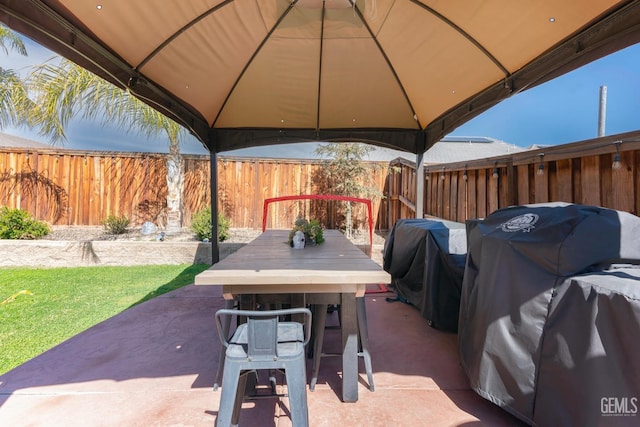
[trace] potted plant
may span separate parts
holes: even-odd
[[[323,231],[322,227],[318,220],[314,219],[310,220],[310,221],[304,218],[298,218],[295,222],[293,227],[289,234],[288,243],[292,246],[294,236],[297,230],[305,234],[305,245],[318,245],[324,242]]]

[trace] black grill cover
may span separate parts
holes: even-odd
[[[467,223],[468,254],[462,289],[459,326],[459,348],[462,365],[475,391],[530,424],[567,426],[612,425],[632,421],[629,415],[607,413],[612,407],[619,413],[625,401],[627,410],[640,409],[640,272],[636,264],[640,264],[640,218],[627,213],[597,207],[556,203],[512,207],[496,211],[483,220]],[[640,413],[634,419],[640,423]]]
[[[392,284],[400,297],[405,299],[420,310],[422,316],[428,320],[432,327],[453,332],[457,332],[461,289],[466,257],[466,232],[463,224],[423,219],[404,219],[397,221],[386,240],[383,255],[383,268],[392,276]]]

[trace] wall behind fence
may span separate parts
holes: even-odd
[[[453,221],[463,222],[469,219],[484,217],[497,209],[515,205],[558,201],[599,206],[628,212],[638,215],[640,208],[639,166],[640,162],[640,132],[636,131],[612,136],[474,161],[425,166],[424,205],[425,216],[433,216]],[[415,164],[404,160],[398,160],[391,163],[400,172],[390,174],[386,186],[388,194],[386,223],[379,224],[380,229],[392,226],[399,218],[415,218]],[[611,167],[618,156],[620,161],[620,169]]]
[[[108,215],[127,216],[136,226],[150,220],[162,226],[166,223],[166,156],[161,154],[141,153],[101,152],[41,149],[0,148],[0,206],[25,209],[38,219],[57,225],[99,225]],[[272,160],[220,157],[218,164],[218,200],[220,210],[231,219],[231,226],[235,228],[261,228],[263,200],[270,197],[305,194],[322,194],[328,192],[319,161]],[[336,201],[296,201],[272,204],[269,210],[267,227],[272,228],[290,228],[297,217],[318,218],[329,228],[334,228],[342,221]],[[210,204],[210,168],[208,156],[184,155],[185,175],[183,195],[183,220],[185,227],[189,226],[192,214]],[[364,207],[355,206],[354,218],[358,227],[366,227],[366,211]],[[371,177],[381,191],[385,184],[387,164]],[[378,216],[381,201],[374,199],[374,221]]]

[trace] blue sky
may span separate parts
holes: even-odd
[[[555,145],[593,138],[597,136],[600,87],[607,86],[605,135],[610,135],[640,129],[640,45],[634,45],[580,68],[537,87],[513,96],[455,130],[452,135],[488,136],[525,147],[535,144],[548,145]]]
[[[479,136],[490,137],[523,147],[534,145],[556,145],[589,139],[597,136],[600,86],[607,86],[607,101],[605,133],[609,135],[640,129],[640,43],[615,53],[542,85],[513,96],[453,131],[452,136]],[[64,144],[64,148],[127,151],[148,151],[167,152],[169,141],[161,138],[151,141],[139,136],[89,122],[74,122],[68,129],[68,141]],[[13,54],[5,55],[0,51],[0,67],[24,71],[31,65],[40,64],[56,55],[26,38],[29,57]],[[182,153],[201,154],[208,153],[195,138],[190,137],[182,143]],[[7,128],[4,132],[47,143],[46,139],[26,130]]]

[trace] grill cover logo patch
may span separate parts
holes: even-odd
[[[515,232],[519,231],[526,232],[530,232],[534,228],[539,218],[538,214],[528,213],[513,218],[502,224],[501,225],[501,229],[505,232]]]

